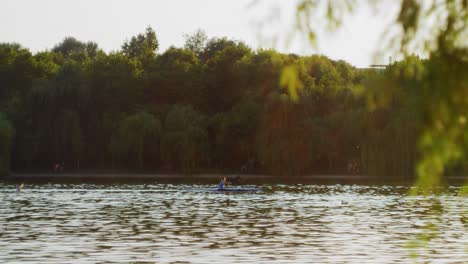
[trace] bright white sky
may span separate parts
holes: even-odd
[[[147,26],[151,26],[156,31],[160,44],[160,53],[172,45],[183,46],[185,33],[191,33],[199,29],[205,30],[209,37],[226,37],[244,41],[252,48],[275,48],[283,52],[303,54],[322,53],[333,59],[341,59],[360,67],[365,67],[372,63],[387,63],[389,58],[374,57],[374,52],[382,48],[381,35],[389,24],[394,13],[391,5],[377,16],[372,14],[376,11],[367,6],[359,7],[354,15],[345,19],[345,26],[338,32],[332,35],[322,33],[319,37],[319,49],[314,51],[306,44],[297,40],[286,46],[285,36],[292,28],[294,3],[297,1],[264,0],[260,3],[250,0],[90,0],[2,0],[0,20],[0,42],[17,42],[35,52],[51,48],[67,36],[73,36],[82,41],[93,41],[106,51],[118,50],[125,40],[144,31]],[[281,16],[275,16],[276,22],[267,23],[267,27],[258,27],[258,21],[267,21],[266,17],[270,14],[276,14],[273,7],[277,7]],[[278,36],[280,40],[275,44],[264,37]]]

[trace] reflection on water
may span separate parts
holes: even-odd
[[[367,263],[406,263],[416,261],[409,256],[416,251],[419,261],[462,263],[468,259],[468,224],[466,212],[468,198],[456,196],[456,187],[439,197],[406,197],[407,187],[321,186],[312,185],[276,186],[267,186],[265,192],[253,193],[220,193],[208,190],[210,186],[178,185],[54,185],[26,186],[23,192],[17,194],[13,185],[0,185],[0,262],[15,263],[33,262],[46,263],[100,263],[125,262],[170,263],[174,262],[207,263],[211,262],[236,263],[288,263],[329,263],[344,262]],[[423,233],[427,224],[435,224],[437,234],[427,240],[427,245],[419,248],[409,247],[409,243]]]

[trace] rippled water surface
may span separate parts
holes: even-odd
[[[247,193],[222,193],[210,190],[210,185],[165,185],[161,184],[127,185],[26,185],[22,193],[16,193],[12,185],[0,184],[0,263],[112,263],[116,262],[171,263],[374,263],[410,263],[414,262],[449,263],[468,263],[468,198],[457,196],[457,188],[453,188],[441,196],[425,197],[407,197],[407,187],[388,187],[295,185],[266,186],[264,191]]]

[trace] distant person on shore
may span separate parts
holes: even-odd
[[[222,177],[219,184],[218,190],[223,190],[225,187],[226,186],[229,184],[230,184],[232,183],[228,182],[226,177]]]

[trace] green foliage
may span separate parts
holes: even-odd
[[[212,166],[236,171],[243,167],[248,162],[253,163],[256,159],[256,136],[258,129],[260,119],[261,109],[260,105],[250,96],[245,96],[242,100],[235,105],[229,112],[223,113],[219,113],[210,120],[210,125],[214,140],[212,159]],[[254,164],[250,164],[248,169],[252,170]]]
[[[56,54],[52,52],[44,51],[46,52],[40,52],[35,54],[34,59],[35,57],[35,71],[36,71],[39,78],[47,78],[45,79],[51,78],[57,73],[60,68],[60,67],[57,63]]]
[[[328,171],[347,171],[348,161],[361,162],[359,146],[365,130],[364,123],[359,121],[365,104],[351,92],[365,78],[361,72],[344,62],[334,62],[323,56],[302,57],[282,54],[272,50],[253,51],[244,44],[224,38],[213,38],[196,48],[184,49],[171,47],[162,54],[151,59],[132,56],[127,51],[107,54],[99,51],[95,57],[71,55],[65,57],[59,52],[42,52],[33,56],[16,45],[15,54],[22,51],[31,63],[30,80],[24,95],[10,96],[4,101],[18,106],[21,111],[10,111],[17,114],[18,139],[13,158],[17,168],[49,168],[52,163],[66,161],[67,167],[83,168],[153,169],[182,170],[188,172],[207,169],[255,171],[286,175]],[[304,87],[291,97],[291,90],[286,89],[292,80]],[[282,71],[285,66],[292,67],[294,76],[285,79]],[[159,119],[164,120],[162,125],[151,125]],[[9,59],[6,68],[17,60]]]
[[[5,119],[2,113],[0,111],[0,176],[3,176],[9,172],[10,166],[10,159],[13,136],[14,131],[12,126],[9,121]]]
[[[325,1],[305,0],[301,0],[297,2],[296,9],[296,14],[294,28],[294,34],[304,37],[312,46],[317,47],[317,32],[324,27],[331,31],[334,31],[342,25],[343,17],[353,11],[357,1],[353,0],[334,1],[332,0]]]
[[[218,112],[225,112],[232,108],[235,103],[242,97],[243,93],[242,87],[240,84],[243,76],[236,75],[242,73],[236,65],[245,58],[251,55],[251,49],[241,42],[236,42],[225,38],[217,39],[216,38],[209,41],[201,57],[201,62],[205,64],[204,73],[206,77],[205,85],[202,89],[203,96],[202,107],[205,111],[211,114]]]
[[[467,104],[466,100],[467,86],[468,50],[466,44],[468,13],[468,2],[464,0],[429,1],[417,0],[401,0],[399,15],[394,23],[397,30],[389,30],[386,37],[391,40],[384,46],[386,50],[395,50],[406,56],[415,50],[425,52],[428,58],[428,62],[412,64],[411,58],[405,61],[404,67],[400,67],[403,71],[397,72],[391,83],[386,76],[383,81],[374,81],[373,88],[366,90],[370,109],[392,107],[397,103],[408,99],[413,101],[407,105],[421,118],[416,120],[420,129],[416,130],[420,153],[417,168],[418,179],[415,190],[427,194],[441,184],[443,175],[453,164],[461,161],[467,154],[467,140],[465,124]],[[353,8],[358,5],[358,1],[322,1],[302,0],[297,3],[295,30],[308,39],[315,47],[317,33],[323,25],[322,21],[326,21],[329,31],[341,25],[344,14],[353,12]],[[296,83],[295,74],[285,68],[288,83]],[[292,84],[290,94],[295,98],[296,87]],[[367,1],[378,6],[380,1]],[[412,91],[401,90],[402,86]],[[407,81],[413,84],[403,83],[398,81]],[[398,34],[389,35],[391,31]]]
[[[154,115],[144,112],[140,112],[125,118],[120,122],[118,128],[115,130],[111,140],[109,148],[113,155],[115,157],[120,160],[127,159],[132,155],[136,155],[137,159],[136,158],[138,170],[144,169],[144,153],[149,151],[152,155],[150,161],[152,162],[157,161],[157,156],[160,138],[161,136],[161,123]]]
[[[283,70],[280,80],[280,85],[287,88],[290,97],[293,101],[297,101],[298,99],[298,92],[299,92],[303,89],[303,85],[298,76],[298,70],[293,67],[295,66],[285,66]]]
[[[22,103],[22,100],[27,92],[27,90],[31,84],[32,79],[35,77],[37,68],[35,64],[35,59],[29,51],[18,44],[12,44],[4,43],[0,45],[0,110],[4,111],[9,117],[11,117],[18,113]]]
[[[208,144],[208,139],[205,127],[205,118],[191,107],[187,106],[174,105],[167,114],[164,123],[164,131],[162,139],[161,154],[165,158],[165,163],[168,168],[180,168],[186,172],[191,172],[207,160]]]
[[[468,131],[466,125],[466,121],[468,105],[467,97],[468,93],[468,78],[467,74],[468,64],[468,49],[458,51],[456,56],[443,54],[434,56],[427,64],[425,68],[425,72],[421,81],[421,93],[425,95],[424,98],[426,102],[420,104],[424,117],[424,129],[421,135],[419,143],[419,147],[422,153],[421,161],[418,165],[417,171],[419,176],[417,186],[425,193],[440,185],[442,176],[447,168],[465,158],[468,153]]]
[[[85,43],[80,41],[73,37],[66,37],[62,42],[55,46],[52,50],[54,52],[59,53],[66,58],[82,54],[87,56],[93,58],[97,55],[99,50],[97,44],[93,42],[89,42]]]
[[[147,74],[146,85],[145,90],[146,98],[150,104],[177,104],[175,103],[190,104],[199,103],[202,83],[201,84],[202,67],[194,53],[188,50],[171,47],[168,50],[159,56],[156,62]]]
[[[56,124],[58,124],[58,145],[62,146],[63,155],[70,153],[77,169],[81,168],[80,167],[80,161],[82,158],[84,141],[83,143],[83,134],[80,122],[80,117],[76,111],[67,110],[63,112],[58,118]]]
[[[15,141],[10,140],[12,169],[49,170],[52,163],[66,162],[66,169],[100,169],[161,170],[190,172],[212,170],[270,173],[283,176],[313,173],[361,173],[387,180],[407,180],[413,178],[416,170],[421,174],[435,173],[442,174],[449,167],[453,173],[462,173],[466,165],[459,162],[465,155],[467,146],[466,123],[466,54],[457,48],[457,53],[441,53],[426,60],[411,56],[382,70],[360,70],[342,61],[333,61],[324,56],[300,56],[268,50],[253,51],[243,43],[223,38],[207,39],[201,30],[187,37],[186,48],[171,47],[157,56],[157,36],[152,28],[124,43],[123,50],[107,54],[101,51],[91,52],[87,50],[88,45],[75,39],[67,39],[52,50],[33,54],[17,44],[0,44],[0,109],[15,128]],[[429,163],[417,163],[422,159]],[[437,182],[444,180],[438,176]]]
[[[151,27],[147,27],[145,34],[138,34],[137,36],[133,36],[130,41],[126,41],[122,46],[122,52],[127,56],[131,58],[137,58],[143,61],[154,59],[159,48],[159,43],[155,31]]]
[[[310,134],[302,117],[305,113],[302,105],[294,104],[290,101],[288,96],[284,94],[271,93],[269,101],[265,108],[259,134],[259,156],[261,163],[265,164],[270,173],[281,175],[296,175],[304,173],[306,169],[310,166],[312,157],[310,149],[308,145],[308,138]]]
[[[208,39],[206,32],[200,29],[193,33],[189,35],[189,34],[184,35],[185,39],[184,49],[192,51],[196,56],[200,57],[202,53],[206,46]]]

